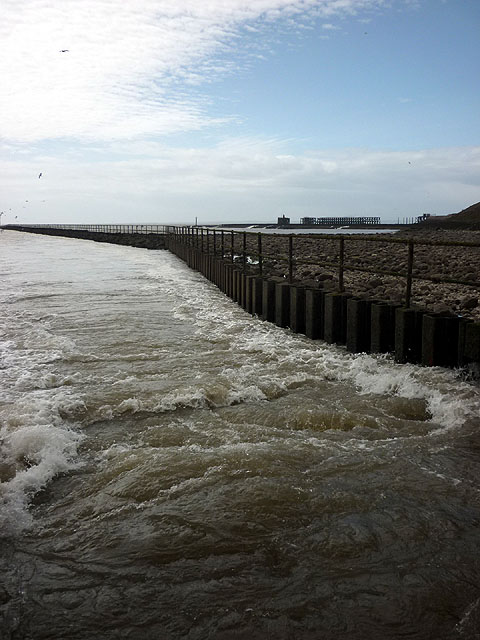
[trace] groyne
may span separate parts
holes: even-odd
[[[150,249],[165,249],[166,226],[162,225],[47,225],[5,225],[4,229],[54,236],[68,237],[129,246]]]
[[[193,235],[176,233],[166,235],[167,248],[208,279],[249,313],[313,339],[320,339],[332,344],[344,345],[350,352],[393,353],[397,362],[447,367],[468,367],[475,371],[480,363],[480,323],[454,315],[429,311],[379,300],[357,298],[344,291],[328,291],[319,286],[313,286],[280,278],[251,273],[248,268],[245,254],[226,260],[219,245],[212,253],[203,246],[192,246]]]
[[[102,225],[81,227],[74,225],[50,225],[36,226],[8,225],[9,229],[51,235],[78,238],[153,249],[168,249],[208,279],[249,313],[311,338],[345,346],[351,352],[392,353],[397,362],[456,368],[467,368],[478,374],[480,366],[480,323],[471,318],[448,312],[435,312],[412,304],[412,283],[415,277],[426,281],[439,282],[439,277],[432,278],[416,275],[413,266],[414,244],[412,240],[381,239],[393,245],[399,244],[406,248],[405,269],[398,273],[370,270],[365,267],[358,267],[360,272],[383,274],[385,278],[395,275],[404,280],[405,289],[403,300],[385,300],[355,295],[345,289],[345,272],[356,269],[345,261],[345,239],[340,236],[324,240],[339,246],[336,255],[323,261],[324,267],[338,270],[337,282],[333,282],[330,278],[304,281],[293,276],[301,261],[294,258],[293,237],[286,238],[288,245],[285,255],[276,255],[275,260],[286,264],[284,276],[277,275],[271,268],[272,258],[265,253],[266,235],[253,233],[204,230],[197,227],[179,227],[156,225]],[[476,286],[477,282],[468,282],[450,277],[445,282]],[[471,243],[462,243],[469,247],[478,247]],[[320,255],[316,265],[322,266]]]

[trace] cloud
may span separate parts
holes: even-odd
[[[256,34],[279,22],[303,24],[302,18],[348,14],[382,5],[382,0],[208,0],[138,0],[132,3],[121,0],[5,0],[2,5],[0,77],[2,81],[0,135],[7,139],[30,141],[67,138],[108,140],[189,131],[221,124],[226,119],[209,116],[208,103],[200,88],[224,74],[235,72],[242,63],[237,57],[242,48],[242,33]]]
[[[458,211],[480,200],[480,146],[404,152],[370,151],[362,149],[313,151],[296,155],[285,150],[286,141],[241,138],[228,140],[211,148],[171,148],[156,142],[123,142],[98,150],[95,162],[72,153],[60,163],[55,156],[34,154],[17,162],[6,160],[0,164],[1,175],[12,185],[10,201],[2,203],[2,211],[12,207],[24,222],[113,221],[144,222],[182,222],[201,214],[203,222],[274,220],[280,211],[295,218],[311,215],[378,215],[385,221],[426,212],[442,214]],[[38,180],[38,171],[43,171],[42,180]]]

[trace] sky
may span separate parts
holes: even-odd
[[[303,217],[371,215],[389,223],[426,213],[441,215],[457,212],[480,200],[480,44],[480,0],[129,0],[2,0],[0,31],[0,209],[3,223],[156,223],[187,224],[273,222],[283,214],[296,223]]]

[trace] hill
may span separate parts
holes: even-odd
[[[444,216],[433,216],[416,226],[419,226],[431,228],[432,227],[446,229],[467,229],[480,230],[480,201],[457,213],[451,214]]]

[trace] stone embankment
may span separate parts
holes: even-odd
[[[163,234],[149,233],[124,233],[93,231],[82,229],[76,229],[56,227],[33,226],[19,225],[6,225],[4,229],[35,233],[43,235],[66,237],[90,240],[107,243],[150,249],[165,249],[165,238]]]

